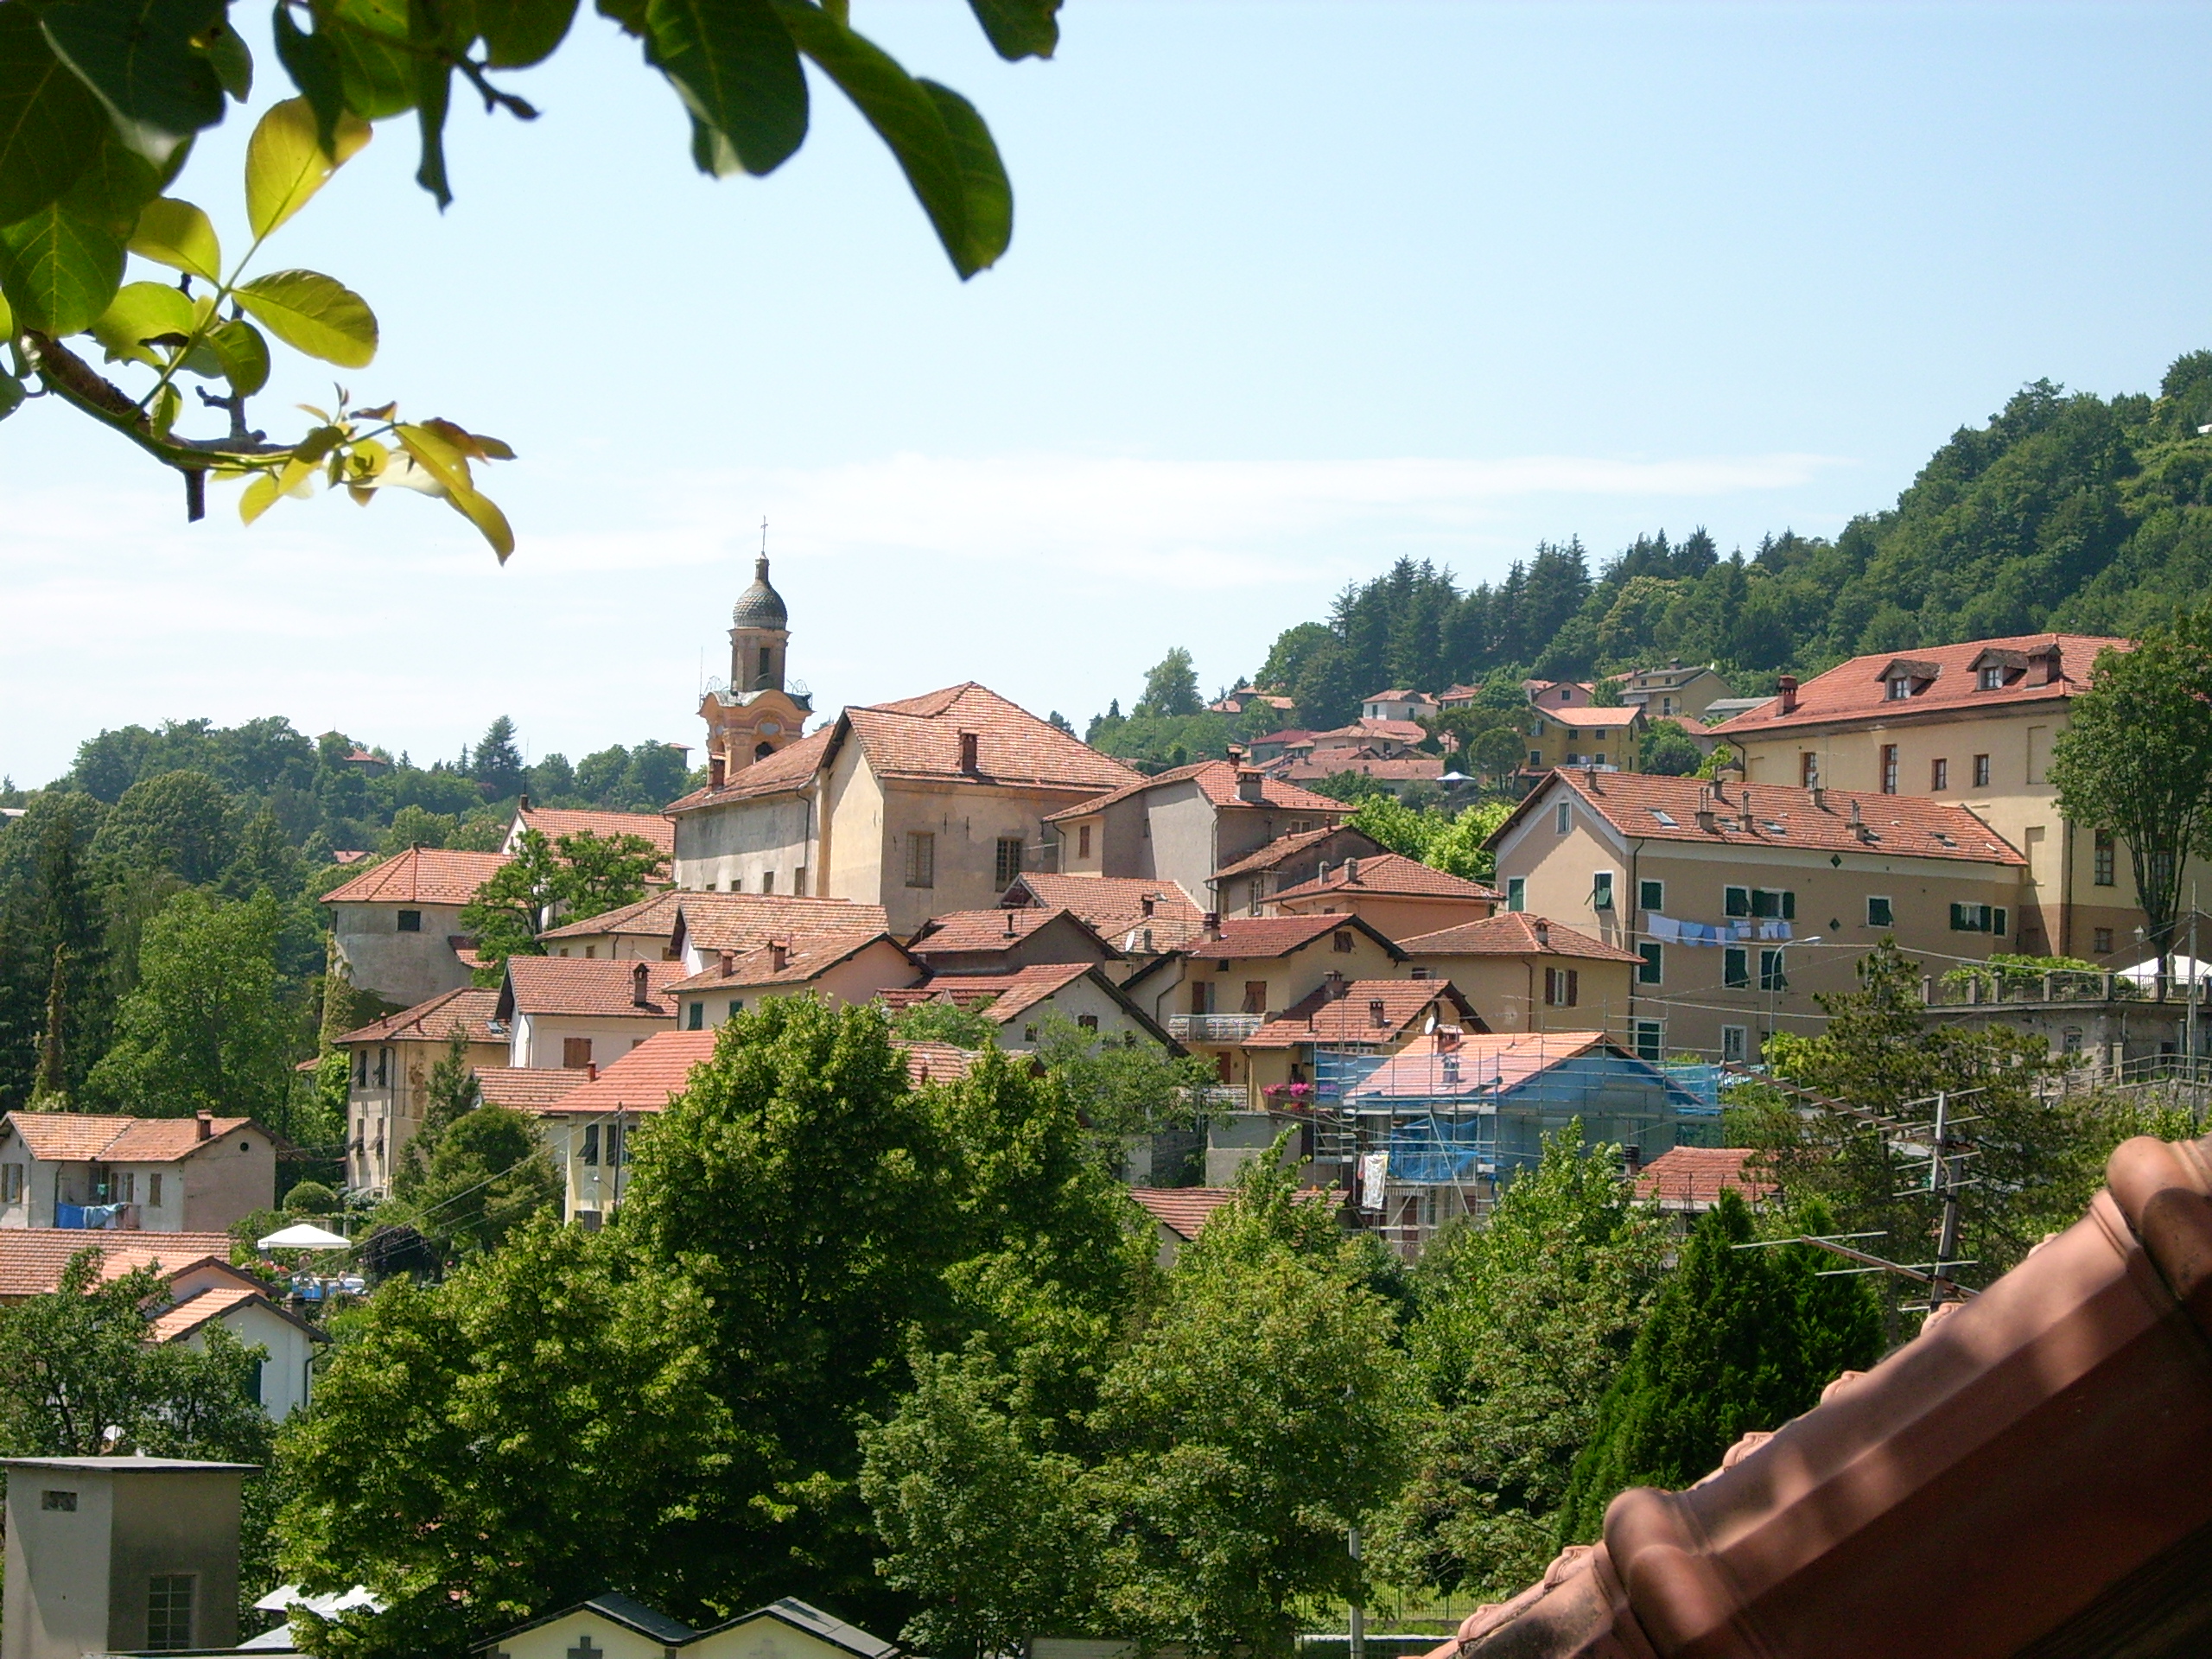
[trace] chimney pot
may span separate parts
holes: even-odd
[[[652,999],[649,993],[649,969],[645,962],[639,961],[632,971],[633,1004],[639,1007],[652,1007]]]
[[[211,1138],[213,1132],[213,1113],[207,1111],[200,1111],[195,1114],[196,1139],[203,1141]]]
[[[1848,813],[1848,821],[1851,827],[1857,830],[1862,823],[1861,804],[1854,798],[1849,804]]]
[[[1825,788],[1816,785],[1810,789],[1811,803],[1815,810],[1825,810]]]
[[[1205,912],[1203,923],[1205,937],[1217,941],[1222,936],[1221,917],[1218,912]]]
[[[1239,770],[1237,776],[1237,789],[1240,800],[1249,804],[1262,804],[1264,800],[1264,775],[1255,769],[1244,768]]]
[[[586,1069],[588,1081],[595,1081],[598,1075],[598,1068],[595,1061],[587,1062]]]
[[[721,976],[725,978],[733,976],[734,973],[735,959],[735,950],[725,949],[719,952]]]
[[[715,788],[723,787],[727,780],[727,761],[723,753],[717,752],[710,752],[709,759],[709,786]]]
[[[1540,947],[1548,947],[1549,944],[1549,933],[1548,919],[1538,918],[1533,921],[1532,925],[1536,942]]]
[[[1156,895],[1148,893],[1142,896],[1141,902],[1143,917],[1149,918],[1154,914]]]
[[[959,734],[960,746],[960,769],[965,772],[976,772],[979,768],[979,734],[974,732],[963,731]]]
[[[1011,938],[1016,936],[1016,928],[1014,913],[1010,909],[1005,912],[1005,937]]]
[[[1387,1027],[1388,1021],[1385,1001],[1380,997],[1369,1000],[1368,1007],[1370,1024],[1376,1028]]]
[[[1777,683],[1780,699],[1782,714],[1794,713],[1797,707],[1798,680],[1794,676],[1784,674],[1778,677]]]
[[[781,973],[786,969],[789,962],[790,946],[787,941],[770,941],[769,950],[772,971]]]

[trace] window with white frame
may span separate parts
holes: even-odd
[[[1637,944],[1637,952],[1641,960],[1636,975],[1639,984],[1658,985],[1663,982],[1664,945],[1658,941],[1644,941]]]
[[[1524,877],[1515,876],[1508,879],[1505,884],[1506,896],[1506,909],[1510,912],[1523,912],[1526,908],[1526,880]]]
[[[1748,1058],[1748,1028],[1744,1026],[1722,1026],[1720,1058],[1726,1064],[1745,1064]]]
[[[1664,1053],[1663,1023],[1659,1020],[1638,1019],[1632,1022],[1632,1035],[1635,1050],[1639,1058],[1654,1065],[1662,1064]]]
[[[1554,810],[1554,832],[1560,835],[1568,834],[1572,827],[1571,803],[1562,800],[1556,804]]]
[[[1871,927],[1888,927],[1894,925],[1893,904],[1891,897],[1870,895],[1866,899],[1866,925]]]

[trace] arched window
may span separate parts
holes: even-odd
[[[756,745],[753,754],[753,760],[758,761],[766,759],[775,753],[774,745],[764,741]]]
[[[759,664],[756,683],[757,688],[766,688],[772,684],[773,676],[773,653],[772,647],[763,645],[759,652]]]

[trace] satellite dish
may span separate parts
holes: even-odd
[[[1424,1028],[1424,1035],[1433,1035],[1438,1027],[1438,1017],[1433,1007],[1427,1017]]]

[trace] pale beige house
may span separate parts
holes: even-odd
[[[1662,667],[1636,670],[1618,677],[1623,703],[1641,708],[1649,720],[1670,719],[1693,728],[1701,721],[1714,701],[1733,697],[1732,689],[1713,665],[1684,664],[1676,660]]]
[[[1961,804],[2026,856],[2018,927],[2009,948],[2024,954],[2074,956],[2105,965],[2131,965],[2145,954],[2134,930],[2145,921],[2133,891],[2127,849],[2110,836],[2061,818],[2049,772],[2054,743],[2068,728],[2069,703],[2087,688],[2097,653],[2131,646],[2124,638],[2044,633],[1861,656],[1800,684],[1785,675],[1777,696],[1712,729],[1740,756],[1746,781],[1930,798]]]
[[[1399,941],[1414,978],[1448,980],[1476,1009],[1485,1028],[1497,1033],[1601,1030],[1616,1043],[1628,1044],[1639,956],[1537,915],[1511,912]]]
[[[677,959],[673,941],[679,907],[686,894],[680,889],[670,888],[653,893],[638,902],[589,917],[579,918],[538,933],[538,941],[549,957],[652,961]]]
[[[499,995],[495,988],[470,987],[442,993],[415,1007],[334,1038],[332,1046],[348,1058],[348,1081],[346,1149],[346,1185],[351,1192],[378,1198],[390,1195],[391,1177],[404,1148],[420,1127],[428,1108],[428,1080],[457,1032],[466,1037],[467,1063],[474,1069],[506,1065],[511,1042],[492,1028]]]
[[[908,953],[931,973],[1004,973],[1026,966],[1086,963],[1119,965],[1127,959],[1071,909],[1000,906],[991,909],[954,912],[931,918],[907,944]]]
[[[751,950],[710,952],[704,968],[667,986],[667,994],[677,1005],[682,1029],[687,1032],[712,1031],[731,1018],[768,998],[810,994],[834,1006],[864,1004],[887,992],[916,984],[925,974],[923,966],[888,933],[881,930],[822,928],[767,939]]]
[[[1033,965],[995,973],[952,973],[932,976],[908,988],[884,991],[879,1000],[894,1013],[926,1002],[941,1001],[982,1014],[997,1028],[996,1043],[1002,1049],[1024,1052],[1036,1046],[1052,1017],[1103,1039],[1152,1043],[1175,1055],[1184,1052],[1181,1044],[1135,999],[1116,984],[1098,963]]]
[[[1854,989],[1857,957],[1886,937],[1936,970],[2012,950],[2027,860],[1964,806],[1916,798],[1763,785],[1716,785],[1692,778],[1560,770],[1540,784],[1490,840],[1510,908],[1544,916],[1640,957],[1630,1011],[1630,1045],[1640,1057],[1755,1060],[1764,1033],[1777,1029],[1810,1035],[1821,1028],[1815,995]]]
[[[1387,850],[1363,832],[1339,822],[1319,829],[1284,835],[1213,873],[1211,887],[1220,913],[1262,915],[1274,893],[1311,881],[1346,860],[1374,857]]]
[[[658,1031],[676,1028],[678,1003],[668,988],[686,976],[680,963],[518,957],[510,957],[493,1009],[491,1029],[507,1039],[509,1065],[522,1068],[604,1068]]]
[[[1358,915],[1387,937],[1397,940],[1491,917],[1502,901],[1502,895],[1489,887],[1432,868],[1399,854],[1386,852],[1350,857],[1321,870],[1313,880],[1275,892],[1266,905],[1267,914]]]
[[[702,1630],[694,1628],[626,1596],[609,1592],[516,1626],[479,1645],[474,1652],[491,1659],[894,1659],[898,1647],[794,1599],[788,1598]]]
[[[1599,707],[1585,702],[1552,706],[1533,701],[1523,729],[1526,751],[1524,772],[1541,772],[1562,766],[1585,767],[1633,772],[1640,769],[1640,741],[1649,725],[1643,707],[1636,705]]]
[[[669,806],[677,824],[676,881],[683,889],[802,894],[882,906],[894,935],[908,937],[933,914],[993,905],[1015,878],[1050,861],[1049,815],[1133,781],[1136,773],[971,682],[900,702],[843,710],[829,726]]]
[[[641,1123],[658,1115],[685,1087],[693,1071],[712,1057],[717,1039],[713,1030],[659,1032],[550,1099],[518,1099],[513,1107],[537,1120],[550,1158],[562,1176],[563,1220],[595,1229],[620,1208],[632,1160],[631,1137]]]
[[[1122,960],[1108,963],[1109,976],[1123,981],[1145,963],[1195,938],[1205,925],[1206,910],[1175,882],[1094,875],[1071,875],[1040,872],[1026,874],[1009,886],[999,901],[1004,908],[1066,910],[1116,950]]]
[[[334,967],[358,989],[404,1009],[471,982],[472,965],[458,953],[473,944],[461,927],[460,913],[481,885],[509,861],[506,855],[417,847],[381,861],[324,895],[335,949]]]
[[[277,1139],[253,1119],[239,1116],[142,1117],[86,1113],[17,1110],[0,1120],[0,1229],[118,1229],[150,1233],[221,1232],[249,1214],[274,1206]]]

